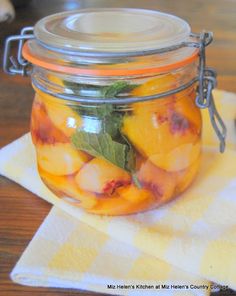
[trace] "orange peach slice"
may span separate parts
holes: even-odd
[[[113,197],[111,198],[99,199],[97,204],[93,207],[88,210],[89,213],[103,215],[122,215],[129,214],[131,211],[130,206],[130,202],[126,201],[125,200],[118,197]]]
[[[172,106],[167,107],[160,106],[159,110],[157,109],[149,110],[144,107],[137,112],[135,108],[133,114],[125,116],[123,121],[122,132],[142,155],[148,158],[151,156],[156,154],[170,152],[174,148],[187,143],[194,143],[199,137],[199,132],[188,119],[181,114],[173,110]]]
[[[195,88],[193,88],[177,93],[174,107],[176,112],[177,112],[186,118],[187,118],[190,123],[193,123],[194,126],[197,130],[199,134],[202,126],[202,118],[200,109],[197,107],[195,101],[196,97],[196,93],[194,89]]]
[[[123,122],[122,133],[127,136],[130,141],[138,151],[139,153],[145,157],[148,157],[153,154],[159,151],[157,143],[158,139],[158,132],[157,128],[153,122],[153,114],[150,114],[150,112],[145,112],[145,110],[141,113],[136,113],[136,110],[134,110],[134,114],[125,116]],[[159,139],[159,143],[160,141],[162,139]]]
[[[102,199],[99,199],[96,205],[88,210],[90,213],[108,215],[124,215],[131,214],[144,211],[155,207],[158,205],[157,201],[153,194],[149,191],[145,189],[139,189],[132,185],[122,187],[118,188],[116,192],[114,193],[114,197]]]
[[[96,195],[80,190],[77,185],[74,178],[74,175],[60,176],[56,176],[49,173],[45,171],[39,166],[38,168],[40,176],[47,186],[58,195],[62,197],[70,197],[75,199],[80,202],[80,206],[87,209],[95,206],[97,202],[97,198]]]
[[[201,146],[200,141],[195,144],[183,144],[166,153],[167,154],[157,154],[150,156],[149,160],[155,164],[155,165],[164,170],[172,172],[182,170],[189,166],[199,157],[201,149]]]
[[[152,162],[148,160],[141,167],[137,175],[139,180],[143,187],[144,188],[148,189],[153,193],[157,200],[159,200],[161,203],[169,200],[173,195],[176,184],[176,178],[174,174],[170,173],[167,172],[155,166]]]
[[[189,89],[174,95],[148,102],[142,102],[133,104],[133,113],[126,115],[123,122],[122,131],[138,151],[142,155],[147,158],[157,154],[164,158],[165,153],[170,153],[173,149],[185,144],[195,143],[200,137],[201,131],[201,115],[199,109],[195,104],[195,92],[193,87],[189,88]],[[138,96],[152,95],[166,91],[176,86],[177,80],[175,76],[170,74],[167,74],[150,80],[132,91],[132,94]]]
[[[63,131],[63,133],[69,137],[71,137],[74,132],[75,132],[76,128],[80,127],[82,123],[82,120],[80,116],[69,107],[60,103],[61,104],[45,100],[45,105],[49,116],[52,121],[56,127],[62,131]]]
[[[36,88],[37,97],[38,95],[40,99],[43,103],[45,105],[46,111],[50,119],[56,127],[62,131],[65,135],[69,137],[74,133],[76,128],[80,127],[82,123],[82,118],[70,107],[66,105],[66,101],[60,99],[52,96],[41,91],[37,89]]]
[[[127,172],[111,163],[101,158],[95,158],[83,166],[76,176],[76,181],[79,187],[83,190],[91,191],[97,193],[101,193],[112,194],[116,189],[118,187],[129,184],[131,181],[131,176]]]
[[[54,125],[48,116],[45,106],[39,99],[36,95],[32,108],[31,119],[31,134],[33,142],[35,145],[42,144],[54,144],[57,142],[64,143],[69,142],[68,136],[67,138],[64,133],[56,127]]]
[[[37,159],[39,166],[47,172],[56,175],[65,175],[72,174],[78,171],[90,158],[86,153],[79,151],[74,148],[69,144],[58,143],[54,145],[37,145],[36,148],[37,155]]]
[[[132,183],[131,185],[125,186],[123,186],[117,189],[117,194],[124,199],[133,203],[140,203],[148,199],[156,200],[154,196],[149,190],[142,188],[140,189],[135,186]]]
[[[176,79],[174,75],[172,74],[163,74],[165,75],[156,76],[158,77],[149,80],[141,85],[137,87],[132,91],[132,95],[135,96],[146,96],[153,95],[164,92],[176,86]]]

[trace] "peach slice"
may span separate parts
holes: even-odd
[[[36,90],[37,96],[39,96],[41,101],[45,104],[46,111],[50,119],[56,127],[62,131],[65,135],[69,137],[74,133],[76,128],[80,127],[82,124],[82,118],[70,107],[66,105],[66,101],[60,99],[52,96],[41,91],[37,89]]]
[[[132,185],[124,186],[123,186],[117,189],[117,194],[124,199],[133,203],[140,203],[148,199],[156,200],[153,194],[149,190],[142,188],[140,189],[135,186],[136,185],[130,184]]]
[[[192,123],[197,130],[199,134],[202,126],[202,118],[200,109],[197,107],[195,101],[196,97],[196,93],[194,88],[192,86],[192,88],[182,91],[175,95],[176,96],[175,105],[174,107],[176,112],[177,112],[186,118],[187,118],[190,123]]]
[[[172,74],[163,74],[165,75],[158,76],[154,78],[149,80],[141,85],[137,87],[132,91],[132,95],[135,96],[146,96],[153,95],[164,92],[176,86],[176,79],[174,75]]]
[[[76,181],[79,187],[83,190],[91,191],[97,193],[103,193],[111,195],[116,189],[118,187],[129,184],[131,181],[131,176],[127,172],[111,163],[101,158],[95,158],[83,166],[76,176]]]
[[[182,170],[189,166],[199,157],[201,149],[201,146],[200,141],[195,144],[187,143],[189,144],[183,144],[166,153],[165,155],[161,153],[150,156],[149,160],[155,164],[155,165],[164,170],[173,172],[177,171]]]
[[[39,166],[47,172],[56,175],[65,175],[72,174],[78,171],[90,158],[85,152],[79,151],[74,148],[69,144],[58,143],[54,145],[46,145],[48,144],[41,145],[37,145],[36,148],[37,155],[37,159]]]
[[[124,200],[124,199],[117,197],[113,197],[111,198],[99,199],[97,204],[93,207],[88,210],[89,213],[103,215],[123,215],[128,214],[132,212],[130,208],[130,202]]]
[[[54,126],[52,122],[48,116],[45,106],[39,99],[36,95],[32,108],[31,121],[31,134],[33,142],[35,145],[40,144],[53,144],[56,142],[64,143],[69,142],[69,140],[61,130]]]
[[[154,112],[145,112],[145,109],[143,113],[129,115],[125,116],[122,129],[123,134],[127,136],[130,141],[135,147],[144,157],[148,158],[156,154],[164,154],[169,152],[175,148],[181,145],[189,143],[195,143],[199,136],[191,129],[188,121],[180,115],[176,113],[173,114],[170,120],[159,116]]]
[[[122,132],[134,146],[143,157],[149,158],[154,155],[158,155],[165,158],[165,154],[182,145],[195,143],[200,138],[201,120],[197,126],[190,120],[190,114],[187,118],[184,113],[182,115],[180,108],[175,109],[175,104],[174,102],[164,105],[160,103],[158,107],[158,102],[152,104],[145,102],[147,103],[142,103],[144,107],[138,106],[134,106],[133,114],[125,116],[123,121]],[[195,111],[199,113],[199,110]]]
[[[108,215],[124,215],[131,214],[139,212],[153,208],[157,206],[157,201],[153,194],[149,190],[143,189],[139,189],[135,187],[136,186],[132,185],[123,186],[117,189],[115,193],[114,192],[114,197],[102,199],[99,199],[95,207],[89,209],[89,213]]]
[[[158,131],[154,124],[152,119],[153,115],[149,111],[144,109],[143,112],[139,112],[139,107],[136,113],[136,109],[134,109],[134,114],[125,116],[123,121],[122,132],[130,141],[135,147],[142,156],[147,157],[151,154],[157,153],[156,148],[156,143],[158,139]]]
[[[85,192],[79,189],[75,181],[74,175],[60,176],[56,176],[44,171],[39,165],[38,168],[40,176],[47,186],[58,195],[62,197],[70,197],[75,199],[79,201],[80,206],[87,209],[95,206],[97,202],[97,198],[96,195],[91,193]]]
[[[195,143],[199,139],[201,131],[201,116],[200,111],[195,104],[195,92],[194,87],[191,87],[186,90],[170,96],[148,102],[142,102],[133,104],[133,113],[125,116],[123,124],[122,131],[142,156],[148,158],[156,154],[164,158],[166,153],[170,153],[173,149],[185,144]],[[178,82],[177,76],[172,74],[166,74],[150,80],[133,90],[132,95],[139,96],[156,95],[155,94],[167,91],[177,86]]]
[[[45,104],[49,116],[52,121],[56,127],[58,127],[66,136],[71,137],[74,132],[75,132],[76,128],[80,127],[82,123],[82,120],[80,116],[69,107],[65,105],[56,103],[49,101],[44,100]]]
[[[161,203],[170,200],[173,195],[176,184],[176,178],[174,174],[170,173],[167,172],[155,166],[151,161],[147,160],[141,167],[137,175],[139,180],[143,187],[144,188],[148,189],[153,193],[157,200],[161,202]]]

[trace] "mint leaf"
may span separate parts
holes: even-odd
[[[113,112],[115,113],[112,113],[112,116],[108,116],[104,118],[101,122],[102,133],[103,132],[108,133],[111,137],[119,142],[122,142],[119,140],[121,137],[121,135],[120,130],[122,125],[123,119],[123,118],[122,114]]]
[[[134,167],[134,161],[129,160],[134,158],[134,153],[131,147],[125,143],[124,144],[113,140],[111,136],[107,133],[102,133],[96,134],[92,133],[88,133],[84,131],[77,131],[73,136],[72,134],[71,140],[74,146],[78,149],[86,152],[95,157],[101,157],[112,163],[117,166],[129,172],[133,171]]]

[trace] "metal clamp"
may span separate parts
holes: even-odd
[[[3,58],[3,68],[6,73],[12,75],[19,74],[23,76],[27,76],[29,75],[29,71],[28,66],[31,64],[23,58],[22,54],[22,50],[24,42],[27,40],[35,38],[34,34],[33,33],[33,27],[26,27],[21,30],[21,31],[20,35],[11,36],[6,39]],[[16,60],[11,54],[11,49],[13,41],[14,42],[18,42],[17,56]]]
[[[200,36],[199,49],[199,65],[198,88],[198,94],[195,102],[198,107],[202,109],[208,108],[210,118],[212,126],[219,140],[220,144],[220,152],[223,153],[225,149],[226,127],[216,108],[212,92],[215,87],[216,87],[217,83],[216,77],[216,73],[214,69],[206,67],[206,60],[205,47],[210,44],[213,39],[212,33],[207,32],[203,32]]]

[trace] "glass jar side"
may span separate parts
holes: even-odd
[[[36,148],[39,173],[46,185],[60,197],[92,213],[110,215],[116,215],[129,214],[154,208],[172,199],[182,192],[189,186],[197,172],[200,160],[201,142],[201,114],[195,103],[196,92],[194,84],[183,91],[167,97],[150,101],[119,105],[113,104],[87,104],[63,100],[48,94],[37,88],[35,99],[32,110],[31,129],[32,138]],[[160,91],[160,87],[155,89],[158,79],[161,86],[168,85],[163,79],[162,85],[160,77],[147,77],[145,82],[138,85],[129,90],[129,96],[143,96]],[[51,84],[58,84],[62,81],[56,74],[49,73],[48,79]],[[176,84],[177,80],[166,74],[165,79],[174,80],[170,83]],[[68,84],[66,89],[70,90]]]
[[[178,68],[170,72],[150,73],[126,76],[104,76],[82,75],[74,75],[47,70],[34,65],[31,77],[34,85],[43,91],[50,94],[57,94],[58,97],[65,98],[69,95],[73,95],[68,99],[81,101],[81,98],[99,98],[99,103],[102,99],[117,98],[138,97],[138,101],[145,100],[140,97],[155,96],[168,91],[173,91],[177,88],[183,88],[197,81],[198,63],[195,59],[195,61],[180,68]],[[114,68],[113,64],[109,67]]]

